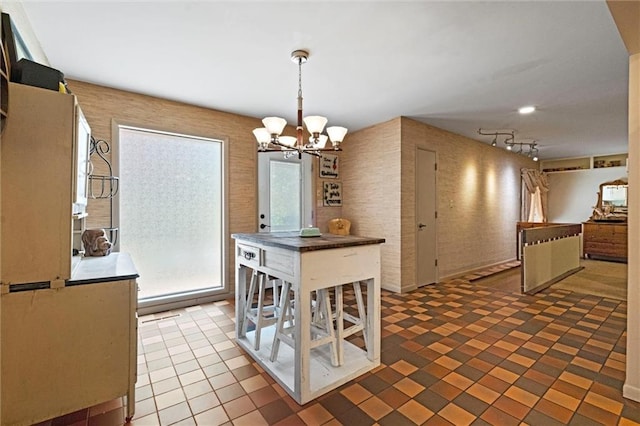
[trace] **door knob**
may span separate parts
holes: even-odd
[[[420,230],[426,227],[426,224],[420,223],[419,222],[418,227]]]
[[[268,225],[267,225],[263,223],[261,224],[260,225],[260,229],[264,229],[270,226]]]

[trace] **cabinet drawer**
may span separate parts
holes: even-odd
[[[284,250],[271,249],[264,252],[264,266],[275,271],[284,273],[290,275],[294,275],[294,257],[292,252]]]
[[[260,248],[244,244],[237,244],[237,257],[242,260],[242,263],[250,267],[257,267],[263,265],[263,252]]]

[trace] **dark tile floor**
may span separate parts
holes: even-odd
[[[274,425],[421,425],[522,425],[596,425],[640,425],[640,403],[623,398],[621,390],[625,379],[626,302],[551,289],[531,296],[474,285],[467,280],[459,279],[419,289],[407,294],[382,293],[382,350],[380,367],[301,407],[234,343],[234,301],[226,301],[140,318],[137,398],[135,425]],[[46,422],[53,425],[120,425],[123,408],[119,400],[86,410],[78,415]],[[356,305],[352,297],[345,297],[351,305]]]

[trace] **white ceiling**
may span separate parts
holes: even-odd
[[[627,152],[628,55],[604,1],[563,2],[393,1],[360,2],[332,1],[203,1],[195,2],[163,1],[38,1],[24,0],[23,8],[51,64],[70,78],[255,117],[277,115],[295,121],[297,86],[297,66],[289,60],[291,51],[301,48],[311,51],[309,61],[303,67],[304,115],[326,115],[330,125],[343,125],[353,131],[403,115],[490,144],[492,137],[478,135],[478,129],[515,129],[517,141],[538,140],[541,159]],[[534,104],[539,110],[528,117],[517,114],[517,107]]]

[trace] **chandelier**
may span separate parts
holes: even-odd
[[[507,150],[530,157],[534,161],[539,161],[538,157],[539,151],[537,147],[537,141],[525,142],[515,142],[515,133],[514,129],[509,132],[499,132],[501,131],[490,132],[484,131],[480,128],[477,132],[481,135],[495,136],[490,146],[497,146],[497,141],[499,136],[505,136],[503,142]]]
[[[298,94],[297,101],[298,105],[297,116],[296,137],[281,135],[287,123],[285,119],[278,117],[267,117],[262,120],[264,127],[254,129],[253,133],[257,140],[259,152],[283,151],[286,158],[297,154],[300,159],[304,153],[321,157],[320,151],[341,151],[340,146],[348,130],[344,127],[334,126],[326,128],[327,135],[322,133],[328,120],[321,116],[308,116],[303,118],[302,99],[302,82],[301,73],[302,65],[307,61],[309,54],[306,50],[294,50],[291,55],[291,60],[298,65]],[[311,136],[305,142],[303,134],[303,122]],[[327,141],[331,141],[332,147],[326,147]]]

